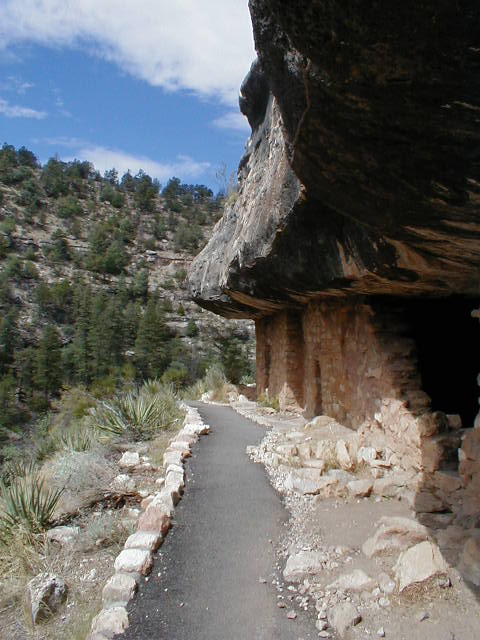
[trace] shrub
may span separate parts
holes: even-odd
[[[93,427],[110,436],[119,437],[131,437],[135,439],[149,439],[153,437],[156,431],[168,428],[178,421],[182,414],[178,406],[175,394],[171,388],[162,386],[157,392],[152,393],[146,388],[136,392],[131,391],[118,396],[110,401],[101,401],[93,411],[91,423]]]
[[[258,396],[257,403],[263,406],[271,408],[278,412],[280,410],[279,399],[276,397],[270,397],[267,392],[263,392]]]
[[[57,506],[56,514],[73,513],[77,510],[86,506],[106,492],[118,471],[117,466],[106,458],[102,450],[99,448],[93,451],[60,451],[44,465],[43,470],[44,475],[51,486],[58,489],[63,489],[61,497]]]
[[[45,481],[35,463],[18,463],[9,465],[5,479],[0,482],[0,538],[5,541],[13,535],[16,529],[20,528],[32,534],[39,533],[46,530],[51,522],[55,508],[62,493],[63,488],[51,489],[46,488]]]
[[[189,337],[194,337],[198,335],[199,331],[198,327],[195,322],[193,318],[191,318],[188,323],[187,326],[186,331],[186,335]]]
[[[100,193],[100,200],[103,202],[110,202],[111,205],[118,209],[122,207],[125,201],[125,199],[122,193],[116,189],[110,184],[105,184]]]
[[[29,279],[38,279],[39,275],[38,269],[32,261],[27,260],[24,264],[23,275],[24,278]]]
[[[69,195],[63,198],[59,198],[58,203],[58,213],[59,217],[66,219],[74,218],[74,217],[82,215],[83,210],[78,200],[73,195]]]

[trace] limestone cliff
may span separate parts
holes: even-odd
[[[241,107],[252,125],[252,134],[239,167],[239,193],[232,197],[209,243],[192,265],[189,276],[192,295],[199,304],[227,316],[260,318],[284,307],[296,308],[313,299],[350,294],[430,295],[445,296],[456,292],[475,297],[480,293],[479,269],[480,133],[480,5],[472,0],[405,3],[311,0],[287,3],[276,0],[251,0],[250,5],[259,60],[242,86]]]

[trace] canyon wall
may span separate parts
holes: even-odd
[[[370,430],[372,437],[389,442],[399,468],[419,475],[428,495],[420,509],[450,509],[464,489],[466,515],[480,514],[480,501],[474,496],[480,485],[480,426],[476,377],[480,369],[478,324],[472,316],[480,297],[480,48],[480,5],[475,2],[379,2],[302,0],[289,4],[275,0],[250,0],[250,6],[258,57],[241,89],[240,107],[253,129],[238,170],[238,191],[228,197],[225,212],[209,242],[188,271],[191,296],[201,305],[227,317],[247,317],[257,320],[257,390],[279,398],[281,407],[302,410],[307,415],[326,413],[354,429]]]

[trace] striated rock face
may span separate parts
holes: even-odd
[[[346,294],[445,295],[455,293],[478,296],[480,257],[478,206],[480,199],[479,143],[480,139],[480,50],[480,6],[472,0],[460,3],[440,2],[371,3],[306,0],[288,4],[275,0],[251,0],[250,5],[259,60],[242,87],[241,108],[254,128],[239,169],[239,193],[232,199],[209,244],[195,261],[190,271],[190,291],[197,302],[226,316],[262,317],[286,306],[298,306],[313,298]]]
[[[326,0],[249,0],[258,57],[242,87],[240,105],[253,130],[239,167],[239,189],[230,199],[209,243],[194,261],[189,272],[190,293],[197,303],[227,317],[247,317],[256,319],[257,391],[278,399],[281,409],[301,410],[307,416],[327,414],[347,426],[371,434],[371,440],[392,452],[391,463],[401,473],[385,482],[378,467],[373,493],[395,496],[399,485],[408,485],[412,504],[419,514],[456,512],[461,521],[475,527],[480,513],[480,466],[478,394],[480,356],[477,324],[480,289],[480,3],[470,0],[454,3],[444,0],[396,3]],[[307,476],[290,478],[305,493],[319,492],[315,469],[310,469]]]

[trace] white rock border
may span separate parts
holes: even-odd
[[[184,462],[191,454],[191,449],[201,436],[209,433],[210,427],[203,422],[197,409],[182,403],[181,408],[186,412],[183,427],[171,441],[163,456],[164,477],[160,476],[155,482],[162,487],[160,491],[142,501],[142,510],[137,523],[137,532],[129,537],[114,563],[115,573],[104,586],[102,593],[103,608],[93,619],[90,633],[85,640],[109,640],[115,635],[124,632],[129,625],[128,613],[126,609],[128,603],[135,595],[141,575],[146,576],[151,572],[153,565],[153,552],[161,545],[170,526],[175,506],[180,499],[185,489],[185,477]]]

